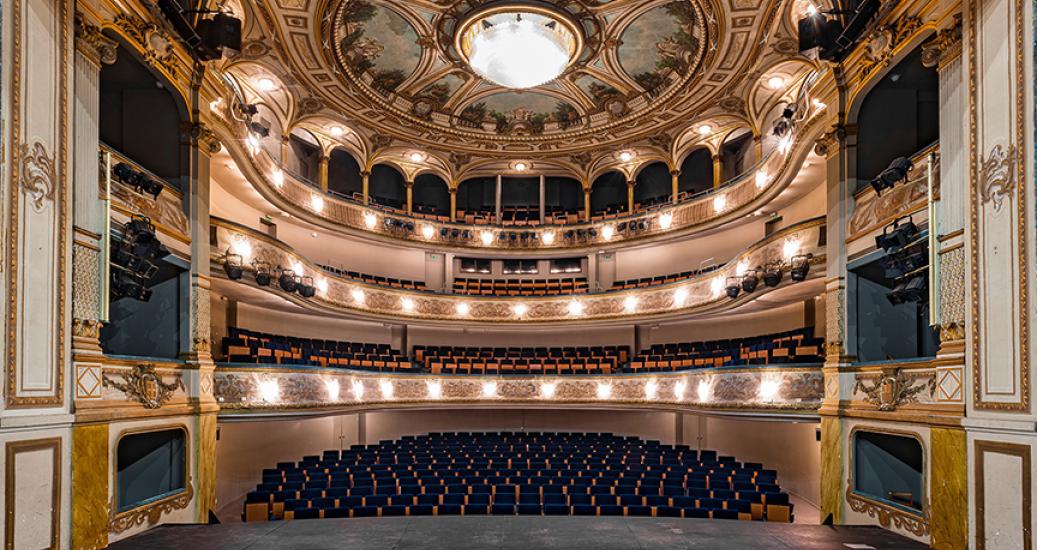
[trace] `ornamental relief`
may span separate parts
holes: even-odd
[[[193,498],[193,485],[189,477],[183,492],[125,512],[117,513],[112,513],[116,508],[114,500],[109,505],[110,518],[108,528],[110,532],[118,534],[133,528],[146,524],[150,527],[158,523],[163,515],[187,508]]]
[[[132,368],[128,373],[122,370],[114,371],[106,369],[103,375],[103,385],[107,388],[113,388],[123,393],[127,400],[138,401],[145,409],[158,409],[171,399],[177,390],[187,392],[180,372],[176,372],[172,377],[172,382],[166,382],[162,374],[157,371],[155,365],[141,364]],[[118,380],[112,376],[119,376]]]
[[[857,197],[849,224],[849,240],[855,240],[881,227],[896,218],[920,210],[926,206],[928,191],[928,185],[926,154],[921,154],[912,159],[913,167],[908,173],[906,182],[897,183],[893,188],[885,190],[879,195],[869,188]],[[939,165],[934,163],[934,188],[939,189]]]
[[[991,203],[996,213],[1000,213],[1006,198],[1010,199],[1015,190],[1016,184],[1016,171],[1017,153],[1014,145],[1005,146],[997,143],[988,154],[980,159],[981,169],[979,190],[983,204]]]
[[[940,255],[940,338],[941,342],[961,340],[965,338],[966,278],[965,253],[964,247],[959,247]]]
[[[882,527],[900,529],[907,531],[919,537],[923,537],[929,535],[929,520],[927,515],[921,515],[913,514],[891,506],[863,497],[852,490],[852,480],[847,480],[846,498],[851,510],[858,513],[865,514],[869,517],[877,519]]]
[[[53,201],[56,185],[56,175],[53,155],[49,154],[45,145],[41,141],[36,141],[31,144],[26,143],[21,145],[20,156],[20,184],[23,191],[28,196],[35,211],[42,212],[45,204]]]
[[[933,402],[937,387],[935,371],[929,369],[923,370],[909,370],[899,368],[884,369],[881,373],[862,373],[855,376],[855,384],[852,390],[853,398],[860,399],[877,406],[880,411],[893,411],[903,405],[929,403]]]

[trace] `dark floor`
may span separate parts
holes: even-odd
[[[705,549],[815,550],[826,549],[920,549],[926,546],[876,527],[829,527],[813,525],[698,519],[599,517],[471,517],[407,517],[305,520],[262,523],[236,523],[211,526],[195,525],[163,526],[112,545],[113,549],[181,550],[234,549],[321,549],[325,548],[362,549],[496,549],[509,550],[560,549]]]

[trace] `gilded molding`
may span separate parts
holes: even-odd
[[[5,495],[4,542],[6,550],[15,550],[15,537],[17,528],[40,528],[27,522],[16,523],[17,515],[16,505],[17,499],[16,491],[10,488],[17,487],[18,472],[17,465],[17,456],[20,454],[50,449],[52,462],[50,502],[50,544],[49,548],[61,548],[62,487],[63,471],[62,451],[63,439],[59,437],[40,439],[7,441],[5,445],[5,469],[4,478],[6,490]],[[41,483],[43,479],[36,482]]]
[[[85,21],[82,14],[77,12],[75,16],[75,28],[76,48],[80,52],[96,66],[113,64],[117,60],[118,50],[118,43],[107,37],[101,32],[100,28]]]
[[[85,319],[73,318],[72,329],[72,335],[77,338],[98,339],[100,338],[100,331],[103,325],[101,321],[90,319]]]
[[[55,189],[57,185],[54,159],[52,155],[48,153],[46,146],[41,141],[36,141],[31,145],[22,143],[20,152],[21,174],[20,181],[23,189],[31,198],[32,204],[37,211],[43,211],[44,202],[50,202],[54,200]]]
[[[962,341],[965,337],[966,291],[966,259],[964,247],[958,247],[941,255],[940,270],[940,321],[939,332],[941,342]]]
[[[866,396],[866,401],[878,406],[880,411],[893,411],[903,404],[917,402],[919,394],[927,390],[930,398],[936,393],[936,374],[927,372],[910,372],[899,367],[895,367],[875,374],[858,374],[853,389],[853,394],[862,393]],[[922,384],[916,384],[920,379]]]
[[[108,527],[109,532],[118,534],[135,527],[141,526],[146,522],[149,527],[155,525],[163,515],[179,510],[187,508],[193,499],[194,494],[192,482],[188,479],[186,485],[186,490],[182,492],[141,507],[135,508],[129,511],[111,515]],[[115,509],[113,501],[111,509]]]
[[[979,159],[982,166],[980,193],[984,203],[992,203],[995,211],[1000,212],[1004,203],[1004,200],[1012,195],[1016,187],[1016,166],[1017,160],[1016,148],[1010,144],[1007,148],[1001,144],[996,144],[986,156]]]
[[[174,392],[178,389],[186,391],[182,378],[182,372],[173,373],[173,382],[165,382],[162,377],[157,371],[155,365],[145,364],[136,365],[129,373],[118,373],[122,381],[110,378],[106,372],[103,377],[103,386],[113,388],[125,393],[128,399],[135,400],[148,409],[158,409],[171,398]]]
[[[897,18],[893,22],[879,26],[865,39],[866,49],[865,56],[860,61],[862,73],[870,73],[878,67],[885,67],[889,65],[900,45],[922,26],[922,19],[917,16],[911,15]]]
[[[865,514],[872,518],[878,519],[880,525],[884,528],[893,528],[907,531],[919,537],[926,537],[929,533],[929,522],[926,516],[913,514],[887,504],[867,498],[857,493],[852,490],[852,482],[847,480],[846,500],[851,510],[858,513]]]
[[[922,45],[921,61],[923,66],[928,68],[941,67],[960,55],[962,43],[962,19],[960,14],[956,14],[952,26],[938,31],[932,39]]]
[[[178,65],[174,45],[174,39],[157,25],[131,13],[122,12],[116,15],[113,23],[128,37],[136,43],[146,64],[160,67],[169,75],[174,77],[178,76]]]

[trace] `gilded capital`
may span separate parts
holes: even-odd
[[[84,21],[82,14],[77,13],[75,19],[75,48],[96,66],[113,64],[117,60],[118,46],[116,41],[105,36],[98,27]]]

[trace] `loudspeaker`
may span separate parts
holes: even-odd
[[[201,39],[204,51],[216,52],[217,58],[225,48],[237,52],[241,49],[242,21],[226,13],[217,13],[210,19],[204,19],[198,23],[197,32]]]

